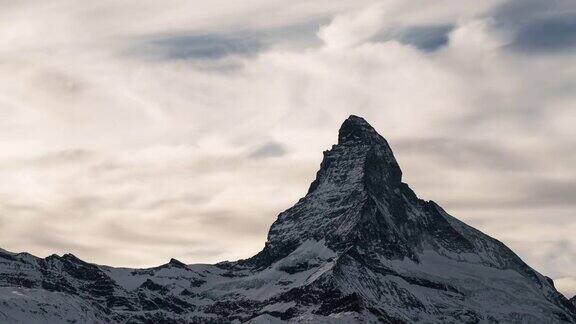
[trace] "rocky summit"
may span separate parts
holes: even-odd
[[[12,253],[0,250],[0,322],[5,323],[494,323],[576,323],[576,305],[555,290],[552,280],[535,271],[503,244],[451,216],[434,202],[420,199],[402,180],[402,172],[387,141],[362,118],[352,115],[341,125],[337,144],[325,152],[320,168],[306,195],[292,207],[281,213],[271,227],[263,250],[249,259],[212,265],[187,265],[174,259],[162,266],[146,269],[115,268],[87,263],[69,254],[39,258],[26,253]]]

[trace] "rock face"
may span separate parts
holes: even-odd
[[[336,145],[326,152],[319,171],[306,196],[280,215],[271,227],[264,249],[252,258],[213,265],[186,265],[174,259],[162,266],[148,269],[113,268],[86,263],[71,255],[53,256],[42,259],[24,253],[16,254],[0,251],[0,322],[18,323],[99,322],[146,323],[170,322],[179,323],[282,323],[287,322],[312,323],[576,323],[576,306],[555,290],[552,282],[532,269],[502,243],[455,219],[434,202],[421,200],[402,180],[402,173],[387,142],[363,118],[351,116],[342,124]]]

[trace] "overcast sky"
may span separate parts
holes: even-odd
[[[97,1],[58,0],[0,0],[0,247],[14,251],[28,251],[41,257],[70,252],[92,263],[140,267],[163,264],[173,257],[188,263],[213,262],[249,257],[264,246],[267,230],[278,214],[305,194],[326,149],[336,142],[339,125],[350,113],[365,117],[390,143],[404,172],[404,180],[424,199],[433,199],[455,216],[504,242],[540,272],[555,279],[557,288],[569,295],[576,293],[576,6],[575,0],[451,1],[286,0],[200,1],[171,0]]]

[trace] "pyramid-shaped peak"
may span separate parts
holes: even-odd
[[[326,151],[315,180],[311,183],[308,194],[315,192],[319,188],[326,190],[335,190],[336,194],[344,193],[344,187],[351,191],[360,190],[385,190],[385,188],[396,188],[401,182],[402,173],[391,149],[386,140],[364,119],[351,114],[343,123],[339,131],[338,144],[333,146],[331,150]]]
[[[382,140],[382,138],[376,131],[364,118],[354,115],[350,115],[343,123],[340,128],[339,133],[338,139],[338,143],[341,144],[348,142],[359,142],[372,143],[375,141]]]
[[[371,127],[369,123],[362,117],[352,114],[343,122],[346,123],[352,123],[360,125],[366,125],[370,127]]]

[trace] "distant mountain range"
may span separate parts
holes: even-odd
[[[12,253],[0,250],[0,322],[7,323],[390,323],[576,323],[576,299],[569,300],[557,291],[552,280],[536,272],[502,243],[452,217],[434,202],[422,200],[402,181],[402,172],[387,142],[362,117],[350,116],[340,127],[337,144],[325,152],[320,168],[306,195],[292,207],[281,213],[271,227],[263,250],[249,259],[212,265],[187,265],[173,259],[165,265],[147,269],[114,268],[87,263],[70,254],[40,258],[24,253]]]

